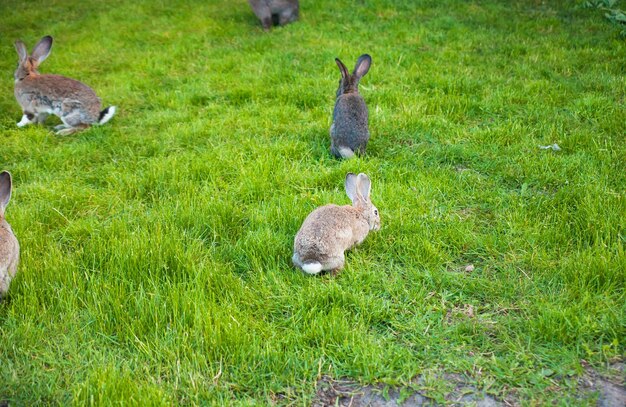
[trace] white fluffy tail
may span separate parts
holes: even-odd
[[[351,158],[354,156],[354,151],[351,149],[347,147],[340,147],[339,146],[338,151],[342,158],[346,159]]]
[[[114,106],[109,106],[100,112],[98,123],[100,125],[102,125],[108,122],[114,115],[116,111],[116,107]]]
[[[322,264],[318,262],[312,262],[310,263],[306,263],[301,266],[302,270],[308,274],[319,274],[322,270]]]

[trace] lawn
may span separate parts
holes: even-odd
[[[482,394],[513,404],[594,405],[601,394],[579,386],[589,371],[620,384],[626,343],[626,42],[600,9],[579,7],[583,1],[301,0],[301,21],[264,33],[245,1],[2,1],[0,8],[0,167],[14,174],[13,198],[5,213],[22,246],[20,271],[0,309],[0,404],[29,405],[309,404],[316,401],[316,385],[323,377],[418,392],[441,403],[450,402],[448,374],[460,375]],[[18,59],[12,43],[20,37],[30,48],[47,33],[55,38],[51,54],[39,70],[77,78],[93,87],[106,105],[117,105],[118,114],[108,123],[64,138],[51,130],[60,120],[50,117],[46,126],[15,127],[22,113],[13,95],[13,73]],[[291,267],[292,241],[307,213],[326,203],[349,204],[342,185],[346,172],[366,172],[372,180],[372,201],[380,211],[382,228],[349,254],[341,274],[309,277]],[[365,156],[342,162],[330,156],[328,134],[339,73],[333,58],[340,57],[350,68],[364,52],[374,60],[359,88],[369,107],[371,139]],[[538,148],[557,143],[561,151]]]

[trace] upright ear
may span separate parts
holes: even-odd
[[[34,48],[31,56],[40,64],[47,58],[50,53],[53,40],[51,36],[45,36],[36,44]]]
[[[354,75],[359,79],[365,75],[369,70],[371,63],[371,56],[367,54],[362,54],[357,61],[353,74]]]
[[[6,171],[0,172],[0,215],[3,215],[5,209],[9,202],[11,197],[12,181],[10,173]]]
[[[346,78],[349,77],[349,73],[347,68],[343,62],[338,59],[340,58],[335,58],[335,60],[341,72],[342,78]]]
[[[346,176],[345,183],[345,189],[348,196],[353,203],[354,203],[357,198],[358,200],[357,181],[357,177],[356,175],[352,173],[348,173]]]
[[[26,45],[20,40],[16,40],[15,43],[15,48],[18,54],[21,63],[27,59],[28,55],[27,48],[26,50]]]
[[[360,173],[357,178],[357,182],[358,192],[361,197],[366,201],[369,201],[370,195],[371,186],[371,182],[369,178],[366,174],[362,173]]]

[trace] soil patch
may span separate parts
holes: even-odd
[[[335,406],[350,407],[359,407],[363,406],[376,407],[394,407],[398,406],[409,407],[434,406],[438,404],[435,400],[412,389],[386,386],[381,384],[362,386],[355,382],[347,379],[335,380],[325,375],[317,382],[317,394],[312,406],[317,407]],[[454,390],[445,396],[445,405],[472,405],[480,407],[505,406],[505,404],[477,389],[465,381],[461,375],[454,375],[445,374],[444,378],[454,385]],[[416,379],[418,383],[424,380],[420,377]]]

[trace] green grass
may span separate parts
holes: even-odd
[[[367,0],[360,2],[302,1],[300,22],[264,34],[245,1],[147,2],[5,1],[0,6],[0,168],[13,172],[15,191],[6,215],[22,245],[22,262],[8,300],[0,304],[0,398],[15,404],[228,404],[311,403],[319,375],[420,388],[410,380],[421,374],[432,379],[422,392],[441,401],[446,389],[437,372],[464,373],[480,388],[498,397],[514,397],[524,403],[593,404],[594,394],[576,400],[576,379],[583,373],[582,358],[602,373],[610,361],[624,357],[626,332],[626,43],[598,11],[581,8],[575,1],[415,1]],[[55,37],[53,51],[40,70],[77,78],[94,87],[105,105],[117,105],[120,111],[110,123],[69,137],[56,137],[49,127],[15,127],[22,114],[13,96],[14,40],[20,37],[30,47],[46,33]],[[381,212],[382,229],[348,254],[346,268],[338,277],[309,278],[290,267],[293,238],[308,212],[325,203],[348,204],[342,185],[348,171],[368,173],[372,179],[372,199]],[[346,162],[330,158],[328,134],[339,72],[333,60],[337,55],[350,67],[364,51],[372,55],[373,64],[360,89],[370,109],[371,138],[367,156]],[[562,151],[540,150],[537,146],[558,143]],[[468,263],[476,266],[472,273],[460,272]],[[473,317],[462,312],[472,305]]]

